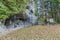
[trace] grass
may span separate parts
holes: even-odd
[[[39,26],[34,26],[26,28],[19,29],[15,31],[11,31],[11,32],[1,37],[0,38],[2,40],[60,40],[60,30],[59,32],[60,28],[59,26],[60,26],[60,25],[53,25],[55,26],[49,25],[51,26],[47,25],[49,26],[43,26],[37,25]]]

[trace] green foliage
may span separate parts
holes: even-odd
[[[39,20],[42,24],[43,23],[45,22],[45,18],[39,18]]]
[[[55,2],[56,3],[60,0],[48,0],[51,2]]]
[[[27,3],[27,0],[0,0],[0,19],[5,19],[9,17],[10,15],[18,13],[23,12],[25,11]]]
[[[37,4],[37,0],[34,0],[35,4],[35,16],[38,16]]]
[[[59,6],[60,4],[59,0],[50,0],[51,3],[52,1],[51,5],[51,11],[49,12],[51,16],[55,19],[56,22],[60,23],[60,15],[59,17],[60,11],[59,12],[60,8]],[[54,4],[53,6],[52,4],[53,2]]]

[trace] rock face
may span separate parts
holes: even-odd
[[[28,4],[29,7],[30,8],[26,9],[26,14],[28,17],[30,23],[33,24],[37,23],[37,18],[34,13],[35,13],[35,9],[34,5],[35,7],[34,0],[30,0],[32,1]]]
[[[26,12],[27,17],[28,15],[28,21],[33,24],[35,24],[37,20],[37,17],[31,12],[29,12],[31,11],[27,9]],[[27,13],[27,11],[28,11],[28,12]]]
[[[9,26],[6,26],[2,24],[0,25],[2,27],[0,27],[0,30],[2,32],[6,31],[6,30],[15,30],[19,28],[23,28],[28,26],[31,26],[37,23],[37,17],[34,15],[34,1],[32,0],[32,2],[30,4],[28,4],[30,8],[29,9],[26,9],[26,14],[28,18],[27,18],[28,20],[24,21],[23,20],[17,20],[15,19],[14,23],[11,22],[7,22],[7,24],[10,23],[10,25]],[[19,18],[21,15],[19,16],[19,14],[17,16]],[[26,17],[23,14],[24,18]],[[12,16],[10,17],[11,18],[13,19]],[[12,19],[9,19],[9,21]],[[2,25],[2,26],[1,25]]]
[[[17,14],[15,14],[10,16],[10,17],[5,20],[4,25],[7,26],[8,26],[13,23],[10,22],[16,22],[14,21],[19,20],[26,21],[27,20],[27,16],[25,14],[21,13]]]
[[[0,27],[0,31],[1,33],[7,30],[15,30],[19,28],[23,28],[28,26],[32,26],[33,23],[34,25],[37,21],[37,17],[32,13],[26,13],[26,14],[28,17],[28,21],[25,21],[25,22],[21,20],[18,20],[9,26],[6,27],[5,25],[1,24]],[[29,12],[30,12],[30,11],[29,10]]]

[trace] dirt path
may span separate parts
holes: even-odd
[[[35,26],[26,28],[24,28],[14,31],[10,31],[12,32],[6,35],[1,37],[0,39],[3,40],[60,40],[60,25],[55,25],[51,26],[53,25],[48,26],[50,25],[45,26],[37,25],[39,26]]]

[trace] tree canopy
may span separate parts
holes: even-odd
[[[27,3],[28,0],[0,0],[0,19],[4,19],[8,18],[11,14],[14,14],[25,11]]]

